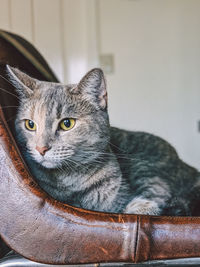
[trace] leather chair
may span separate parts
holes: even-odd
[[[151,216],[104,213],[80,209],[57,201],[41,190],[32,177],[18,149],[13,136],[13,122],[18,102],[15,90],[7,79],[5,68],[6,63],[19,68],[34,77],[43,80],[58,82],[57,78],[50,69],[44,59],[32,45],[19,36],[4,31],[0,31],[0,137],[0,266],[47,266],[38,263],[59,265],[68,264],[90,264],[98,263],[102,266],[125,266],[129,263],[134,266],[200,266],[200,217],[173,217]],[[18,254],[10,253],[11,249]]]

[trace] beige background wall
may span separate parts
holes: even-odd
[[[177,149],[181,157],[188,162],[200,168],[200,134],[198,131],[197,123],[200,118],[200,0],[195,0],[99,0],[100,23],[100,52],[104,54],[113,53],[115,61],[115,71],[113,75],[109,75],[108,79],[110,91],[110,113],[113,124],[130,129],[148,131],[163,137],[172,143]]]
[[[114,55],[114,73],[107,75],[109,99],[109,108],[111,123],[122,128],[133,130],[141,130],[151,132],[163,137],[174,145],[183,159],[198,168],[200,167],[200,134],[197,126],[200,114],[200,32],[200,0],[194,0],[0,0],[0,28],[15,32],[23,36],[33,43],[43,54],[58,77],[63,82],[77,82],[88,69],[99,65],[99,55],[110,54]]]
[[[81,78],[87,70],[97,65],[96,36],[96,25],[95,6],[96,0],[14,0],[0,0],[0,28],[6,30],[19,34],[24,37],[32,43],[39,49],[62,82],[74,82]]]

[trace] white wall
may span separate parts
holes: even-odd
[[[199,119],[200,109],[199,101],[200,97],[200,36],[199,32],[200,24],[200,0],[69,0],[0,0],[0,28],[18,33],[33,43],[42,53],[61,81],[72,83],[77,82],[87,70],[98,65],[98,54],[114,54],[115,69],[114,73],[107,75],[108,85],[110,118],[113,125],[132,130],[142,130],[154,133],[163,137],[171,142],[177,149],[182,158],[189,163],[199,168],[200,164],[200,137],[197,131],[197,123]]]
[[[186,161],[199,168],[200,168],[200,134],[197,130],[197,122],[200,118],[200,36],[199,32],[200,26],[200,0],[169,0],[165,1],[155,0],[98,0],[99,8],[100,54],[113,54],[115,63],[115,72],[107,76],[109,89],[110,118],[113,124],[122,128],[145,131],[151,132],[163,137],[172,143],[177,149],[181,157]]]

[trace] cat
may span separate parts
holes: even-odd
[[[20,99],[15,122],[15,133],[18,144],[30,170],[41,188],[54,198],[62,202],[81,208],[106,212],[139,214],[184,216],[200,215],[198,207],[200,196],[200,176],[198,171],[181,160],[172,146],[161,138],[148,133],[140,132],[132,132],[115,128],[110,126],[107,105],[107,92],[105,78],[102,70],[97,68],[92,70],[85,75],[77,85],[65,85],[58,83],[45,82],[37,80],[17,69],[7,65],[7,72],[9,80],[15,87]]]

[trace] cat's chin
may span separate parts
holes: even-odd
[[[58,164],[56,162],[52,162],[44,160],[45,161],[40,162],[39,164],[43,167],[49,169],[54,169],[58,168]]]

